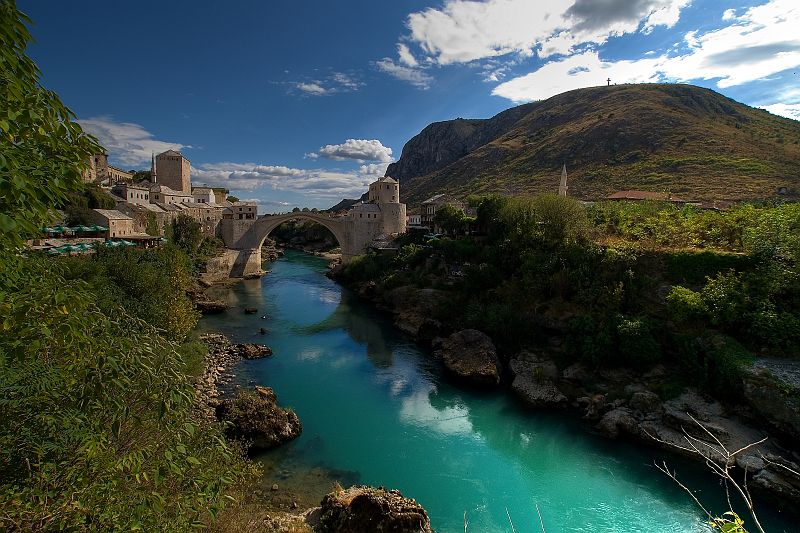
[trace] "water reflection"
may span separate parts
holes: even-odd
[[[393,351],[387,342],[384,330],[371,314],[377,313],[373,308],[370,313],[365,311],[363,302],[358,301],[357,297],[346,291],[336,291],[336,298],[329,297],[326,303],[338,303],[336,309],[324,320],[312,325],[301,328],[298,332],[306,335],[343,329],[354,342],[365,346],[368,359],[379,369],[392,367],[393,361]],[[335,291],[328,290],[324,293],[332,293]]]

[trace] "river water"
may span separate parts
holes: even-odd
[[[281,405],[293,407],[304,425],[299,439],[259,458],[265,466],[265,487],[277,483],[303,505],[314,505],[336,479],[344,485],[359,483],[400,489],[405,496],[416,498],[428,511],[434,528],[440,533],[464,531],[465,512],[470,533],[511,532],[541,532],[537,504],[547,532],[708,532],[702,514],[685,493],[652,465],[664,458],[716,513],[725,510],[723,491],[710,477],[695,472],[701,468],[658,451],[600,438],[569,414],[528,412],[506,393],[465,390],[450,382],[436,361],[391,326],[389,320],[324,275],[327,261],[290,250],[284,258],[267,266],[269,273],[260,280],[246,281],[215,291],[235,307],[222,314],[203,317],[200,330],[225,332],[234,342],[258,342],[270,345],[275,353],[271,358],[243,362],[236,370],[240,384],[260,383],[273,387]],[[770,532],[795,531],[773,508],[761,512]],[[242,307],[257,307],[257,315],[244,314]]]

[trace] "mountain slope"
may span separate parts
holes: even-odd
[[[570,196],[592,200],[625,189],[668,191],[689,199],[716,200],[762,199],[776,196],[779,187],[800,190],[800,122],[779,117],[742,104],[707,89],[687,85],[649,84],[578,89],[538,102],[513,108],[487,120],[456,120],[431,124],[404,146],[400,160],[387,168],[387,174],[400,180],[403,200],[413,205],[434,194],[446,191],[461,197],[473,193],[522,194],[557,191],[562,163],[568,165]]]

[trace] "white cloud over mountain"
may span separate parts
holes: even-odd
[[[136,123],[117,122],[109,115],[77,120],[83,129],[96,137],[112,158],[122,164],[132,168],[150,163],[152,153],[157,154],[170,149],[180,150],[189,146],[178,143],[159,140],[154,138],[154,135]]]
[[[546,2],[535,2],[528,0],[489,0],[483,1],[447,0],[441,8],[430,8],[409,15],[406,24],[409,30],[408,40],[417,45],[428,59],[440,65],[468,62],[512,54],[529,57],[537,53],[548,55],[557,51],[567,53],[572,46],[588,43],[604,43],[610,36],[641,31],[646,33],[658,26],[672,27],[678,20],[681,11],[691,0],[553,0]],[[398,47],[401,62],[411,67],[404,59],[412,55],[408,46],[401,43]]]
[[[549,62],[530,73],[507,81],[494,88],[493,94],[518,102],[543,99],[564,91],[581,87],[601,85],[610,76],[613,82],[625,83],[669,81],[714,80],[718,87],[725,88],[760,80],[800,65],[800,39],[797,35],[797,29],[800,25],[800,5],[792,0],[773,0],[765,4],[748,9],[738,18],[726,12],[731,23],[723,28],[700,33],[695,31],[684,34],[682,53],[670,53],[627,60],[606,61],[594,50],[581,52]]]

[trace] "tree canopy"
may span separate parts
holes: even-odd
[[[13,0],[1,0],[0,5],[0,123],[0,246],[17,246],[28,236],[37,234],[40,227],[52,220],[54,208],[66,203],[68,192],[80,189],[82,182],[81,174],[88,166],[89,157],[100,149],[96,139],[86,134],[74,120],[75,116],[61,101],[55,93],[41,86],[39,67],[24,53],[32,37],[26,25],[30,20],[18,10]]]

